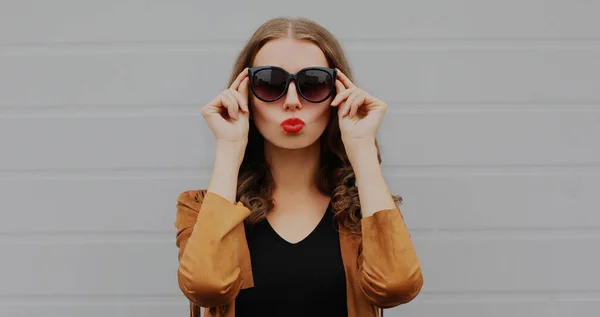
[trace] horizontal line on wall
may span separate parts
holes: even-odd
[[[520,114],[525,113],[595,113],[600,112],[600,100],[596,101],[572,101],[566,102],[562,101],[496,102],[488,101],[472,102],[428,102],[406,101],[388,101],[388,113],[395,114],[424,115],[448,115],[510,113]],[[147,104],[133,105],[18,105],[0,105],[0,119],[57,118],[105,118],[185,116],[201,116],[202,104],[173,104],[151,105]]]
[[[491,240],[557,240],[580,239],[600,239],[600,227],[547,228],[526,227],[518,228],[487,228],[483,227],[475,228],[411,228],[410,223],[408,225],[413,241],[438,240],[459,240],[468,241]],[[152,244],[174,244],[176,231],[174,226],[172,230],[156,231],[69,231],[43,232],[0,232],[0,244],[19,245],[49,245],[116,244],[129,243]]]
[[[405,102],[388,102],[388,113],[423,115],[450,115],[511,113],[519,114],[528,113],[595,113],[600,112],[600,102],[579,102],[575,101],[571,103],[559,102],[541,102],[517,103],[477,102],[461,103],[457,102],[439,103],[435,104],[431,103]]]
[[[414,49],[421,50],[527,50],[535,49],[554,50],[595,50],[600,49],[600,38],[485,38],[480,38],[344,38],[340,38],[340,42],[346,49],[355,50],[399,50],[410,50]],[[0,54],[8,55],[47,54],[90,54],[156,52],[217,51],[239,51],[248,39],[246,38],[198,41],[170,41],[166,40],[148,41],[117,41],[57,42],[32,42],[6,43],[0,44]]]
[[[385,162],[386,151],[393,150],[389,147],[382,145],[381,150],[383,158],[382,168],[386,177],[444,177],[467,176],[500,176],[523,175],[538,175],[542,176],[549,175],[568,175],[586,173],[600,173],[600,162],[596,163],[549,164],[499,164],[493,165],[489,164],[451,165],[436,165],[406,166],[388,165]]]
[[[0,181],[65,181],[78,180],[100,181],[125,180],[196,179],[200,181],[208,180],[212,173],[212,168],[182,168],[174,167],[170,168],[144,169],[140,168],[105,169],[101,168],[77,169],[46,169],[0,170]],[[541,164],[533,165],[491,165],[487,164],[477,165],[457,165],[453,166],[447,165],[401,166],[385,164],[385,153],[389,148],[381,146],[384,160],[383,169],[385,177],[424,177],[489,176],[532,175],[566,175],[600,173],[600,162],[596,164],[577,164],[547,165]]]
[[[42,305],[78,306],[97,305],[107,306],[138,305],[162,306],[167,305],[179,305],[187,303],[187,299],[181,294],[146,295],[130,294],[97,294],[92,295],[72,294],[0,294],[0,306],[19,306]]]
[[[212,169],[194,168],[187,168],[173,167],[171,168],[158,168],[154,169],[132,168],[117,168],[111,169],[100,168],[78,169],[37,169],[15,170],[4,170],[0,169],[0,181],[15,180],[84,180],[105,181],[125,179],[129,180],[166,179],[197,179],[201,180],[206,179],[211,175]]]
[[[511,38],[500,38],[492,39],[488,38],[452,39],[408,39],[404,40],[384,39],[373,38],[353,41],[343,41],[342,44],[345,49],[354,50],[447,50],[500,51],[544,50],[561,51],[579,51],[596,50],[600,49],[600,38],[557,39],[521,38],[523,39]]]
[[[410,222],[408,225],[413,240],[470,240],[474,241],[483,240],[553,240],[576,239],[600,239],[600,227],[574,227],[568,228],[536,227],[525,227],[503,228],[486,227],[468,228],[410,228]]]
[[[518,302],[546,302],[550,301],[557,302],[581,302],[585,301],[600,302],[600,290],[573,290],[569,291],[559,290],[533,290],[527,291],[511,290],[501,291],[487,290],[465,291],[439,291],[423,289],[419,296],[415,300],[416,302],[429,303],[460,302],[468,303],[481,302],[507,302],[511,303]]]
[[[175,244],[176,229],[174,225],[171,231],[116,231],[79,231],[33,232],[0,232],[0,244],[21,245],[21,244],[34,245],[57,245],[55,244],[66,245],[100,244],[142,243],[147,244]],[[175,218],[172,219],[174,224]]]
[[[0,181],[13,180],[98,180],[96,181],[127,179],[134,180],[143,179],[202,179],[210,177],[211,169],[199,169],[171,167],[173,168],[141,169],[142,168],[113,169],[94,168],[84,169],[38,169],[16,170],[4,170],[0,169]]]
[[[600,290],[574,290],[570,291],[554,290],[542,290],[520,291],[513,290],[501,291],[478,290],[474,291],[430,291],[424,288],[414,301],[425,304],[451,302],[475,303],[480,302],[488,303],[505,302],[509,303],[522,302],[600,302]],[[48,294],[44,295],[36,294],[0,294],[0,306],[58,305],[63,306],[80,306],[95,305],[110,306],[133,305],[146,305],[157,306],[186,304],[187,300],[182,294],[174,293],[173,294],[155,295],[115,294],[84,295],[78,294]]]

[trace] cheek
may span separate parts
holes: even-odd
[[[317,109],[317,113],[315,115],[315,123],[325,126],[329,122],[329,118],[332,110],[332,106],[326,105]]]
[[[260,101],[259,102],[255,102],[251,105],[252,119],[256,127],[260,133],[264,136],[270,135],[279,129],[279,125],[278,118],[281,117],[281,111],[278,111],[277,106],[270,104],[265,104]]]
[[[277,116],[277,106],[273,105],[267,105],[259,101],[258,103],[255,102],[251,104],[251,108],[252,116],[256,124],[262,124],[274,121]]]
[[[313,105],[313,107],[311,110],[311,117],[314,117],[314,122],[320,125],[325,125],[329,122],[329,118],[331,114],[331,110],[332,111],[336,110],[336,108],[331,107],[329,102],[325,103],[322,103],[317,105]]]

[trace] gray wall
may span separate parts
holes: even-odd
[[[177,252],[174,242],[175,199],[180,191],[207,186],[214,142],[200,115],[200,107],[224,87],[236,52],[256,26],[272,16],[287,15],[312,17],[335,33],[347,49],[360,86],[391,104],[380,137],[390,187],[405,198],[403,210],[422,261],[426,283],[422,293],[413,303],[388,311],[386,316],[528,316],[596,316],[600,308],[600,215],[597,201],[600,185],[600,1],[482,0],[354,2],[342,1],[248,1],[237,5],[188,0],[152,1],[130,0],[60,0],[48,1],[0,0],[0,316],[112,317],[135,316],[187,316],[187,305],[176,284]]]

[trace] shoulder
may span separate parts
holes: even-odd
[[[177,202],[178,206],[185,206],[190,208],[194,210],[199,210],[201,204],[206,194],[207,190],[205,189],[196,189],[192,190],[187,190],[180,193],[177,198]]]
[[[194,224],[199,213],[206,190],[187,190],[180,193],[177,198],[176,209],[176,213],[175,226],[178,230],[182,232],[191,228]]]
[[[207,191],[206,189],[189,189],[191,190],[186,190],[180,193],[178,197],[178,200],[192,200],[200,202],[204,197]]]

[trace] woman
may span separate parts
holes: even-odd
[[[344,316],[355,317],[378,316],[378,308],[387,308],[411,301],[420,291],[423,281],[419,262],[399,209],[401,198],[391,195],[382,174],[375,136],[387,108],[387,104],[354,85],[347,60],[338,42],[327,30],[310,20],[277,18],[267,22],[258,28],[238,57],[229,86],[201,110],[216,139],[216,153],[212,177],[206,190],[188,190],[178,197],[176,225],[179,256],[178,282],[182,291],[190,301],[191,317],[200,316],[200,307],[206,307],[204,316]]]

